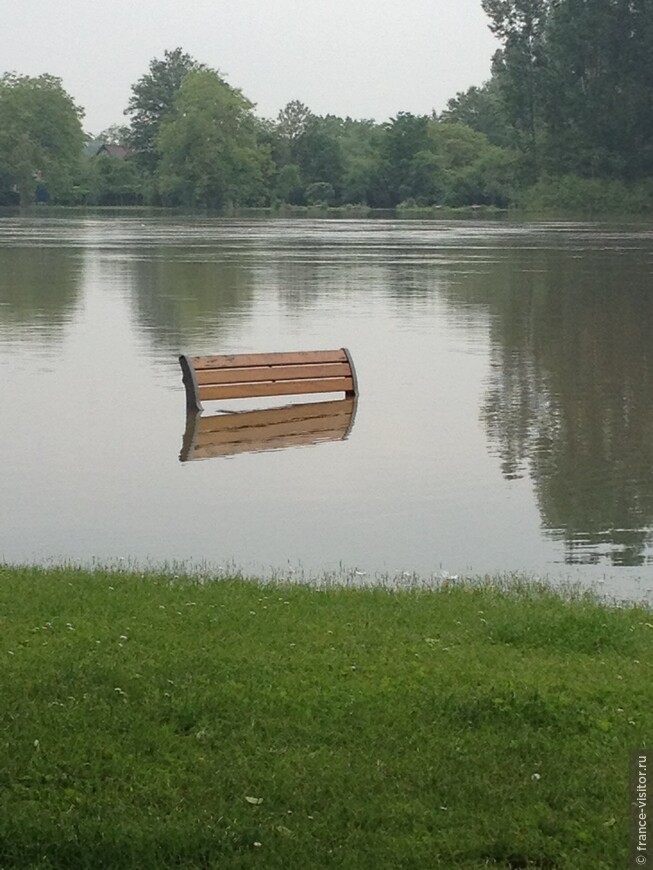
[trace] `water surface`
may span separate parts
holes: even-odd
[[[247,571],[356,572],[360,578],[416,572],[422,575],[525,571],[533,575],[595,583],[620,596],[646,596],[653,585],[653,235],[648,228],[569,223],[514,224],[463,222],[122,219],[85,217],[72,219],[0,218],[0,350],[2,485],[0,500],[0,560],[40,562],[134,559],[141,563],[184,560],[221,566],[235,563]],[[330,348],[348,346],[359,374],[360,396],[347,438],[180,463],[186,417],[177,355]],[[207,406],[207,412],[268,406],[266,399]]]

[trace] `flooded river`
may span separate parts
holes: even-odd
[[[12,562],[173,562],[313,577],[331,573],[374,582],[379,576],[481,574],[519,571],[556,580],[580,580],[622,597],[650,597],[653,580],[653,229],[603,224],[133,218],[22,218],[0,217],[0,463],[0,560]],[[349,348],[357,370],[360,396],[320,439],[284,417],[285,441],[258,435],[235,449],[206,450],[203,458],[182,449],[189,436],[178,355],[343,348]],[[204,416],[288,404],[259,399],[207,404]]]

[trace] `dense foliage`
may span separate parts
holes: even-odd
[[[349,206],[414,209],[471,206],[539,208],[586,212],[653,211],[653,3],[643,0],[481,0],[490,26],[502,45],[493,59],[491,80],[455,95],[441,114],[419,115],[401,112],[386,122],[316,115],[302,102],[292,99],[273,121],[259,118],[247,98],[215,71],[177,48],[152,61],[146,74],[134,84],[126,111],[130,124],[105,131],[99,142],[124,147],[119,156],[105,148],[79,159],[80,113],[57,79],[45,75],[36,80],[8,74],[0,80],[0,203],[30,203],[42,188],[53,201],[108,205],[141,203],[213,209],[247,206]]]
[[[145,74],[132,88],[132,95],[124,114],[131,116],[131,126],[128,134],[130,143],[133,148],[136,161],[141,169],[146,172],[154,172],[158,162],[157,138],[161,125],[174,111],[175,97],[184,79],[189,72],[203,68],[194,59],[178,48],[172,51],[165,51],[163,60],[153,59],[149,66],[149,73]]]
[[[529,156],[532,174],[572,172],[584,177],[614,177],[630,181],[645,177],[651,174],[653,151],[653,4],[646,0],[483,0],[483,7],[489,15],[493,32],[501,39],[502,49],[495,55],[493,69],[514,139]]]
[[[83,143],[83,133],[80,120],[82,113],[62,87],[60,79],[47,75],[34,78],[12,74],[6,74],[0,78],[0,200],[18,200],[22,206],[28,205],[35,200],[40,190],[48,190],[52,196],[65,197],[73,184]]]

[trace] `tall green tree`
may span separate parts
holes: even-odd
[[[653,3],[649,0],[483,0],[483,7],[490,18],[490,28],[502,42],[501,50],[495,55],[490,90],[497,91],[513,142],[530,160],[531,182],[544,172],[554,175],[572,174],[596,178],[618,178],[632,182],[650,177],[653,171]],[[478,128],[474,110],[479,107],[479,93],[469,91],[464,100],[449,104],[455,118]],[[482,117],[487,118],[488,100],[481,101]]]
[[[187,75],[191,72],[207,68],[178,47],[173,50],[165,50],[163,59],[153,59],[149,65],[149,72],[143,76],[132,87],[132,94],[125,112],[130,118],[130,144],[138,164],[146,172],[153,172],[158,162],[157,139],[161,125],[173,113],[176,95]]]
[[[490,30],[502,41],[502,48],[494,55],[493,68],[507,113],[515,133],[515,143],[530,156],[534,176],[538,170],[538,136],[542,118],[543,71],[546,63],[545,34],[551,0],[482,0],[482,6],[490,19]]]
[[[285,203],[296,205],[300,205],[304,204],[304,185],[300,169],[298,165],[293,163],[286,163],[276,170],[273,193],[275,199]]]
[[[112,124],[99,133],[96,138],[106,144],[116,144],[128,147],[130,142],[130,130],[128,126],[124,125]]]
[[[587,3],[576,0],[559,0],[552,6],[547,33],[547,66],[543,105],[547,127],[551,166],[559,172],[572,172],[583,175],[616,176],[631,180],[649,176],[653,171],[653,3],[649,0],[593,0]]]
[[[505,208],[511,202],[518,174],[518,166],[515,153],[508,149],[492,145],[484,134],[460,123],[448,123],[440,121],[429,123],[429,137],[436,161],[437,176],[431,183],[435,185],[436,181],[442,192],[432,200],[456,207],[470,205],[491,205]]]
[[[258,204],[264,200],[269,166],[268,152],[259,143],[257,137],[258,122],[253,113],[253,105],[238,90],[231,87],[214,70],[202,69],[189,73],[182,83],[175,98],[173,110],[162,122],[157,139],[157,153],[160,159],[156,177],[160,192],[171,203],[220,209],[227,205]]]
[[[457,93],[455,97],[449,100],[446,108],[440,115],[439,120],[448,123],[459,123],[485,135],[491,144],[505,147],[511,144],[510,124],[499,87],[499,80],[494,77],[480,86],[472,86],[466,91]]]
[[[415,173],[415,162],[417,158],[419,163],[424,164],[425,157],[418,158],[419,153],[431,151],[428,135],[429,120],[428,116],[417,116],[407,112],[401,112],[384,126],[383,136],[380,142],[380,164],[379,171],[385,183],[388,199],[383,205],[394,206],[406,199],[419,197],[421,189],[419,179],[423,178],[423,172]]]
[[[333,116],[317,116],[304,104],[296,100],[287,104],[277,117],[270,140],[272,158],[276,168],[275,195],[283,201],[299,205],[314,201],[331,187],[327,200],[341,202],[345,169],[345,151],[343,147],[352,123]]]
[[[334,188],[335,195],[338,199],[342,184],[343,161],[340,143],[338,135],[322,117],[310,116],[294,143],[292,151],[294,159],[300,169],[305,187],[317,184],[329,184]]]
[[[0,78],[0,176],[3,187],[16,189],[22,207],[34,201],[38,187],[45,188],[51,198],[64,197],[71,187],[81,155],[84,139],[81,123],[83,111],[64,90],[60,79],[49,75],[31,77],[7,73]]]
[[[281,139],[286,141],[290,149],[306,130],[308,125],[315,116],[307,106],[298,100],[293,100],[287,104],[279,113],[277,117],[277,130]]]
[[[328,115],[326,120],[329,124],[334,125],[340,144],[343,165],[341,199],[345,202],[370,204],[375,198],[374,184],[379,178],[379,147],[382,136],[382,129],[380,125],[371,120],[357,120],[347,117],[345,120]]]
[[[298,160],[297,145],[309,122],[315,117],[309,108],[299,100],[292,100],[280,111],[275,121],[265,122],[261,141],[268,145],[277,176],[274,183],[274,197],[286,203],[301,204],[304,199],[303,193],[305,186]]]

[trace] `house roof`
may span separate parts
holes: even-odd
[[[83,150],[85,155],[92,157],[103,155],[122,160],[130,156],[132,152],[126,146],[115,143],[108,143],[101,139],[93,139],[86,143]]]
[[[116,143],[103,143],[97,152],[97,156],[105,154],[110,157],[118,159],[124,159],[129,156],[130,152],[127,147]]]

